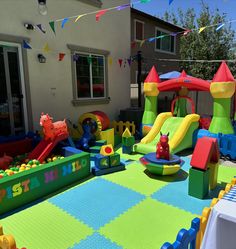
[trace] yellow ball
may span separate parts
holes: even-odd
[[[30,167],[34,168],[37,167],[37,166],[38,165],[34,164]]]
[[[52,160],[53,159],[49,158],[48,157],[47,162],[51,162]]]
[[[21,167],[26,167],[26,164],[21,164]]]
[[[26,168],[21,166],[19,169],[20,171],[24,171],[25,169]]]

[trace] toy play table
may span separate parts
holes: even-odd
[[[202,244],[201,249],[235,249],[236,247],[236,186],[231,189],[229,193],[224,196],[213,208],[211,212],[205,233]]]

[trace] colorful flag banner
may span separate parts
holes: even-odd
[[[140,47],[142,47],[145,41],[146,40],[142,40],[140,43]]]
[[[59,57],[58,60],[61,61],[64,59],[65,55],[65,53],[59,53]]]
[[[147,3],[151,1],[152,0],[140,0],[140,3]]]
[[[130,7],[130,4],[126,4],[119,6],[115,9],[119,11],[124,9]]]
[[[43,51],[46,53],[50,51],[51,49],[49,47],[48,43],[46,43],[43,48]]]
[[[123,59],[118,59],[118,62],[121,68],[123,61]]]
[[[76,19],[75,20],[76,23],[80,18],[84,16],[85,14],[81,15],[78,15]]]
[[[136,42],[134,40],[131,44],[131,48],[135,48],[136,46]]]
[[[224,23],[220,24],[216,29],[216,31],[218,31],[226,24]]]
[[[148,41],[151,42],[155,40],[157,38],[155,37],[151,37],[153,38],[149,38]]]
[[[56,22],[52,21],[50,22],[49,23],[49,24],[51,28],[55,35],[56,35],[55,28],[55,23]]]
[[[109,65],[111,66],[113,64],[113,60],[112,57],[109,57],[108,60]]]
[[[69,21],[69,18],[64,18],[61,24],[61,28],[64,28],[65,24]]]
[[[45,34],[47,32],[42,28],[42,24],[37,24],[36,26],[41,32]]]
[[[90,56],[88,56],[87,59],[89,66],[92,62],[92,57]]]
[[[205,27],[202,27],[200,28],[198,33],[200,34],[202,31],[206,29],[206,25]]]
[[[165,37],[166,36],[168,35],[162,35],[155,38],[157,39],[161,39]]]
[[[32,49],[32,48],[24,39],[23,41],[23,48],[28,49]]]
[[[185,36],[191,32],[191,30],[188,30],[184,31],[183,35]]]
[[[131,66],[131,62],[132,62],[131,58],[128,58],[127,61],[129,65],[130,66]]]
[[[175,0],[169,0],[169,5],[171,5],[171,3]]]
[[[78,54],[74,54],[73,57],[73,61],[78,61],[79,59],[79,55]]]
[[[177,33],[171,33],[170,35],[175,37],[176,35],[177,37]]]
[[[105,14],[107,11],[107,9],[106,9],[99,11],[96,15],[96,21],[98,22],[99,21],[101,16]]]

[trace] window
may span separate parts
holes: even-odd
[[[107,57],[109,53],[108,51],[94,49],[76,46],[72,45],[67,45],[72,51],[72,59],[73,87],[74,91],[73,95],[74,99],[72,102],[75,104],[83,102],[87,104],[96,103],[105,103],[109,101],[107,94],[108,90],[107,89]]]
[[[160,39],[156,39],[156,50],[169,53],[175,53],[175,38],[177,37],[169,35],[169,33],[167,32],[162,31],[158,29],[156,29],[156,37],[163,35],[168,35]]]
[[[135,40],[140,41],[144,39],[144,22],[142,22],[137,20],[133,21],[135,22]]]

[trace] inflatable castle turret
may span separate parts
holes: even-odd
[[[152,126],[156,118],[157,114],[157,101],[159,93],[158,87],[158,83],[160,83],[161,82],[154,66],[153,66],[146,79],[145,80],[144,84],[145,102],[145,107],[143,116],[142,121],[142,132],[143,136],[147,134]]]
[[[212,96],[214,100],[213,104],[213,116],[209,130],[212,133],[234,134],[234,131],[231,122],[230,118],[231,102],[231,97],[234,95],[235,91],[235,80],[228,67],[226,63],[222,61],[222,63],[214,77],[210,86],[210,91]]]

